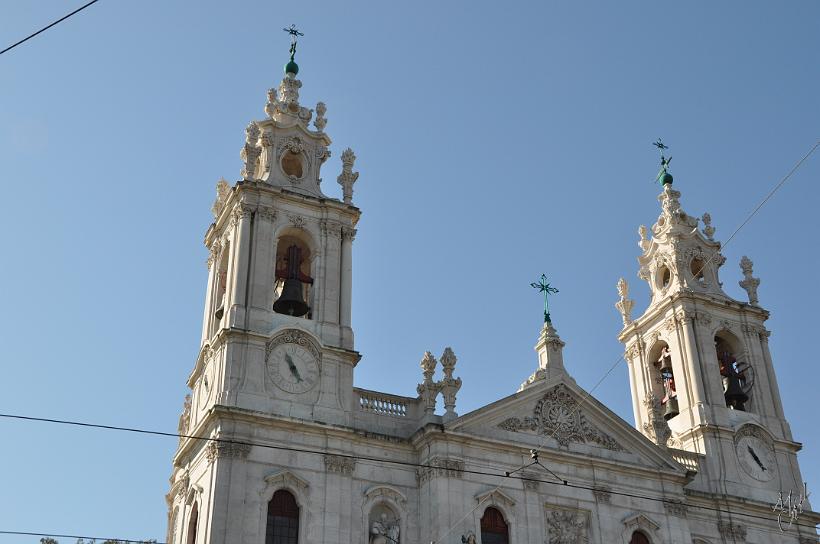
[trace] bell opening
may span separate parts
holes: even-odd
[[[297,317],[312,319],[312,311],[308,302],[311,300],[313,279],[311,273],[311,253],[309,247],[299,238],[295,236],[284,236],[278,241],[277,248],[274,291],[274,298],[272,308],[276,313]]]
[[[725,403],[728,408],[740,411],[747,411],[746,403],[750,400],[748,394],[751,384],[746,374],[748,370],[748,364],[741,360],[742,354],[738,348],[739,342],[729,331],[722,331],[715,336],[715,349],[723,386]]]
[[[655,396],[660,399],[663,417],[668,421],[679,414],[678,400],[672,361],[672,353],[667,343],[663,341],[658,341],[653,347],[650,354],[650,360],[654,361],[652,376],[653,380],[652,389]]]

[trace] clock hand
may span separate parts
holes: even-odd
[[[767,470],[755,452],[752,448],[752,447],[747,445],[747,448],[749,452],[752,456],[755,461],[760,467],[763,471]]]
[[[285,359],[288,365],[291,372],[297,380],[297,382],[303,381],[298,371],[298,369],[289,354],[285,353]]]

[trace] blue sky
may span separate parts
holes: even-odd
[[[355,203],[364,211],[354,249],[354,328],[362,359],[356,371],[356,386],[413,395],[423,352],[453,347],[464,384],[456,407],[461,414],[513,392],[534,368],[542,300],[528,285],[545,271],[561,291],[551,302],[554,321],[566,343],[565,364],[582,387],[591,388],[621,354],[615,284],[620,275],[630,280],[638,314],[646,307],[648,289],[637,277],[637,227],[657,218],[657,151],[649,144],[660,136],[672,147],[673,171],[685,211],[697,216],[708,210],[723,241],[818,138],[820,82],[817,67],[819,4],[815,2],[560,2],[556,3],[418,2],[411,3],[127,2],[104,0],[0,58],[0,182],[3,190],[0,337],[2,342],[0,411],[174,431],[199,341],[206,276],[204,237],[217,178],[238,179],[244,125],[263,116],[266,89],[279,83],[289,41],[281,29],[295,22],[305,33],[298,52],[303,103],[327,102],[333,157],[325,166],[325,190],[338,197],[339,152],[350,145],[358,155]],[[165,539],[167,481],[176,440],[11,421],[0,421],[5,446],[0,449],[0,529]],[[820,433],[814,417],[820,372],[811,340],[817,327],[820,152],[810,159],[726,248],[722,279],[727,293],[741,300],[739,258],[753,258],[762,305],[772,312],[770,342],[787,417],[804,449],[799,458],[810,490],[820,484]],[[80,6],[80,2],[6,2],[0,18],[0,48]],[[594,395],[631,423],[632,413],[625,363],[621,363]],[[34,538],[0,537],[0,542],[34,542]]]

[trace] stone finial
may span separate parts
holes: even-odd
[[[325,103],[321,101],[317,103],[315,111],[316,111],[316,118],[314,121],[314,125],[318,132],[323,132],[325,127],[327,124],[327,118],[325,118],[325,114],[327,110]]]
[[[426,351],[421,361],[420,365],[423,371],[424,383],[432,383],[432,378],[435,372],[435,369],[438,363],[436,359],[430,351]]]
[[[240,154],[240,156],[244,163],[241,173],[244,180],[254,181],[258,161],[261,154],[261,147],[259,146],[260,130],[256,122],[251,121],[245,129],[246,135],[246,141]]]
[[[563,362],[563,355],[562,351],[565,344],[559,336],[557,331],[550,322],[546,322],[543,326],[537,342],[535,348],[538,355],[538,367],[534,373],[519,387],[519,392],[536,382],[549,379],[559,374],[567,374]]]
[[[743,256],[740,262],[740,266],[744,275],[744,279],[739,282],[740,287],[747,291],[750,305],[757,306],[759,301],[758,298],[757,289],[760,283],[760,279],[753,277],[753,263],[747,256]]]
[[[649,239],[647,237],[647,227],[644,225],[640,225],[638,231],[640,238],[638,244],[640,248],[644,251],[649,247],[650,243]]]
[[[438,392],[437,384],[432,379],[437,363],[436,359],[430,351],[426,351],[422,359],[420,365],[423,371],[424,381],[416,387],[424,410],[425,416],[431,416],[435,413],[436,399]]]
[[[358,180],[359,172],[353,172],[353,168],[356,158],[354,152],[349,147],[342,152],[341,157],[343,165],[342,173],[338,176],[337,181],[343,188],[343,201],[347,204],[352,204],[353,187],[354,183]]]
[[[223,178],[220,178],[216,184],[216,198],[211,209],[215,219],[220,215],[231,192],[231,188],[227,181]]]
[[[617,289],[619,296],[619,301],[615,303],[615,307],[618,309],[622,316],[624,326],[626,326],[632,322],[631,316],[631,312],[634,305],[634,300],[628,299],[629,289],[628,283],[624,278],[620,278],[617,283]]]
[[[462,380],[459,378],[453,378],[453,373],[457,359],[451,348],[447,347],[440,358],[445,376],[445,377],[436,384],[442,393],[444,400],[445,413],[442,419],[446,422],[459,417],[455,411],[456,401],[456,396],[462,385]]]
[[[430,351],[425,352],[420,365],[423,371],[424,381],[416,387],[426,416],[433,416],[435,409],[437,396],[441,392],[444,398],[445,413],[443,417],[444,423],[458,417],[455,411],[456,401],[456,396],[462,385],[462,380],[458,378],[452,378],[457,359],[451,348],[447,347],[441,357],[441,361],[445,377],[438,381],[433,381],[437,361]]]
[[[702,219],[704,225],[703,230],[704,235],[706,236],[708,240],[713,241],[713,237],[715,232],[715,228],[711,226],[711,215],[707,212],[703,214]]]

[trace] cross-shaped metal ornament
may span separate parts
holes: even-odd
[[[538,283],[531,283],[531,287],[535,288],[544,293],[544,323],[548,323],[551,324],[551,321],[548,304],[548,295],[560,292],[557,288],[551,287],[545,274],[542,274]]]
[[[291,45],[290,49],[291,61],[293,61],[295,56],[297,41],[299,36],[304,36],[304,34],[298,30],[294,23],[288,28],[283,28],[283,31],[287,32],[291,37]]]
[[[664,151],[670,148],[664,144],[660,138],[655,142],[652,145],[658,148],[661,155],[661,169],[656,177],[656,181],[660,181],[663,174],[668,172],[669,165],[671,162],[672,157],[665,158]]]

